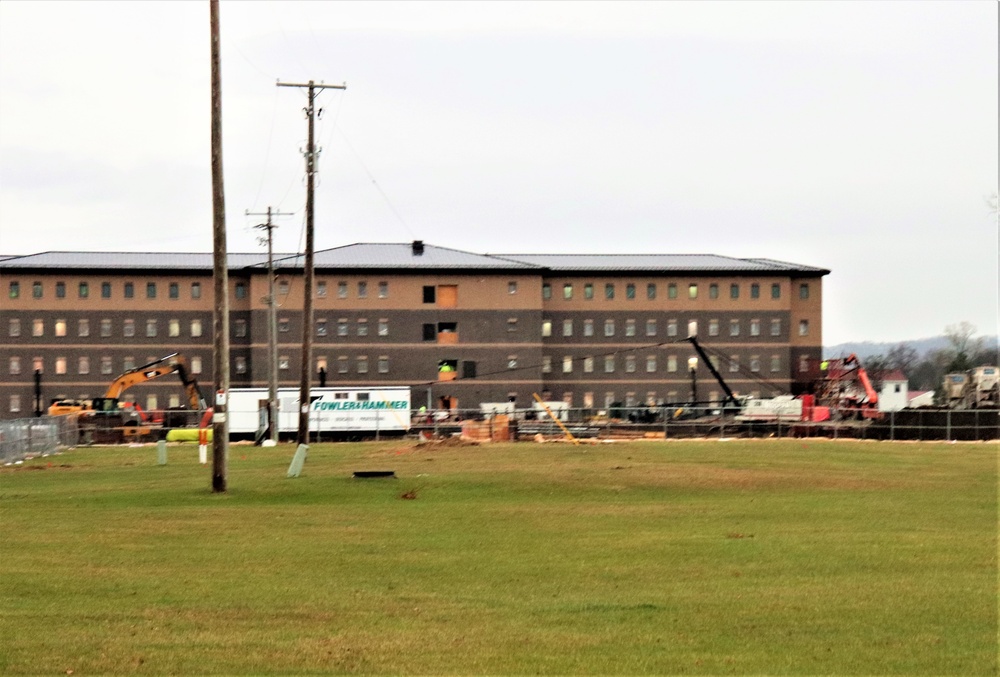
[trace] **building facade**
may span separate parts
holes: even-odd
[[[817,374],[822,338],[822,269],[764,259],[740,259],[708,255],[484,255],[417,243],[356,244],[315,253],[313,383],[319,386],[321,370],[328,386],[411,386],[414,406],[475,408],[482,402],[512,402],[529,407],[534,394],[589,409],[691,401],[718,401],[723,393],[686,338],[694,333],[731,389],[741,394],[807,391]],[[35,371],[40,373],[42,409],[55,399],[96,397],[120,372],[175,352],[184,354],[196,379],[211,384],[214,308],[211,254],[46,253],[0,259],[0,417],[17,418],[35,414]],[[232,253],[229,257],[231,387],[266,387],[268,368],[268,279],[265,255]],[[277,370],[281,387],[297,387],[300,379],[303,307],[302,260],[300,256],[276,255]],[[180,385],[167,377],[132,388],[124,397],[152,410],[180,406],[184,400]]]

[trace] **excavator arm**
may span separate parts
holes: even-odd
[[[164,357],[141,366],[128,370],[116,378],[108,387],[104,396],[104,400],[117,401],[125,391],[134,386],[173,373],[178,373],[187,395],[190,407],[194,410],[201,411],[206,408],[206,404],[201,394],[196,380],[187,372],[186,361],[179,353],[173,353]]]

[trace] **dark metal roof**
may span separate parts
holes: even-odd
[[[821,274],[830,273],[825,269],[761,258],[737,258],[708,254],[502,254],[503,258],[525,262],[556,272],[583,272],[654,271],[677,272],[744,272],[777,273],[802,272]]]
[[[693,273],[726,272],[786,274],[803,273],[825,275],[831,271],[825,269],[763,258],[737,258],[707,254],[481,254],[425,244],[420,255],[413,243],[358,243],[315,252],[314,262],[316,269],[372,269],[395,270],[445,269],[454,270],[514,270],[567,273],[620,272],[689,272]],[[0,269],[175,270],[213,270],[213,257],[211,253],[91,252],[56,252],[0,258]],[[265,253],[229,253],[229,270],[267,266]],[[275,265],[280,268],[301,268],[304,262],[303,254],[275,253]]]

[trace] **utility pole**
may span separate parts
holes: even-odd
[[[268,295],[265,300],[268,306],[268,385],[269,389],[268,398],[268,425],[270,432],[270,438],[273,442],[278,443],[278,405],[277,390],[278,386],[276,300],[274,289],[275,279],[273,264],[273,229],[277,227],[272,221],[272,216],[292,215],[292,213],[285,213],[278,211],[272,212],[270,205],[266,211],[267,220],[266,224],[258,224],[255,228],[267,230],[266,240],[268,251]],[[245,215],[265,215],[260,213],[251,213],[247,210]]]
[[[314,176],[317,170],[318,160],[314,140],[315,105],[316,90],[329,89],[346,89],[346,85],[333,85],[317,84],[311,80],[306,84],[277,82],[278,87],[308,88],[308,103],[304,110],[308,119],[308,147],[306,153],[307,194],[306,211],[306,246],[304,268],[304,289],[303,334],[301,368],[299,422],[297,443],[302,444],[309,444],[309,416],[312,346],[313,317],[314,245]]]
[[[221,68],[220,60],[219,13],[218,0],[210,0],[211,54],[211,152],[212,174],[214,298],[213,334],[214,338],[213,360],[215,397],[213,423],[213,451],[212,492],[217,493],[227,492],[228,437],[227,400],[230,380],[229,365],[229,327],[228,272],[222,156]]]

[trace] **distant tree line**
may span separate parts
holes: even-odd
[[[944,334],[948,344],[945,348],[931,351],[922,356],[905,341],[894,346],[885,353],[872,356],[864,360],[863,364],[877,390],[881,388],[881,382],[887,373],[898,370],[908,378],[910,390],[930,390],[939,391],[945,374],[956,372],[965,372],[977,366],[998,365],[998,345],[989,345],[980,337],[976,337],[976,326],[964,321],[958,324],[946,326]]]

